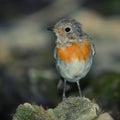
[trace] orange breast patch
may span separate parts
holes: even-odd
[[[58,48],[57,50],[57,54],[58,58],[59,58],[65,62],[69,62],[73,59],[83,60],[86,61],[90,53],[90,43],[87,41],[89,40],[85,40],[83,41],[78,44],[74,42],[75,43],[71,43],[71,45],[66,47]]]

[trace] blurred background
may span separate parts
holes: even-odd
[[[15,112],[18,105],[27,102],[35,104],[44,106],[45,108],[54,107],[61,101],[62,97],[62,90],[63,84],[59,82],[60,78],[56,70],[54,62],[53,53],[55,45],[55,41],[56,37],[53,33],[47,30],[47,26],[53,26],[56,22],[62,18],[67,17],[71,17],[75,19],[80,22],[83,26],[83,30],[87,32],[90,36],[94,43],[96,47],[96,55],[91,70],[87,76],[82,80],[80,82],[83,94],[85,96],[92,100],[94,99],[101,107],[105,111],[109,112],[116,120],[120,120],[120,1],[118,0],[54,0],[0,0],[0,119],[6,120],[10,120]],[[67,96],[78,96],[78,92],[76,84],[72,84],[68,83],[67,90]]]

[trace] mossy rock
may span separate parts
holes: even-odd
[[[16,112],[13,117],[13,120],[58,120],[55,118],[53,117],[55,116],[50,114],[46,111],[48,110],[45,110],[42,106],[32,105],[28,103],[26,103],[22,105],[19,105],[16,111]]]
[[[69,97],[69,98],[62,102],[54,109],[53,110],[54,113],[58,119],[59,120],[92,120],[97,117],[98,117],[99,113],[100,115],[100,110],[99,106],[95,103],[91,101],[87,98],[83,97]]]
[[[16,112],[13,117],[13,120],[91,120],[95,119],[100,115],[101,111],[99,107],[96,103],[91,101],[87,98],[83,97],[70,97],[58,104],[57,108],[45,110],[42,106],[32,105],[28,103],[22,104],[24,105],[19,105],[16,111]]]

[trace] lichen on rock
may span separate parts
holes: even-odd
[[[83,97],[68,97],[70,98],[66,98],[65,100],[58,104],[58,106],[52,109],[52,108],[45,110],[42,106],[32,105],[28,103],[23,104],[18,106],[16,112],[13,117],[13,120],[97,120],[97,117],[98,119],[101,113],[101,110],[99,106],[94,102],[93,102],[87,98]]]

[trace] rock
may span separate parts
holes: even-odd
[[[60,103],[59,103],[57,107],[53,109],[52,108],[47,110],[45,110],[42,106],[32,105],[28,103],[23,104],[19,105],[16,111],[16,112],[13,117],[13,120],[92,120],[96,118],[100,115],[101,111],[101,110],[97,104],[91,101],[87,98],[83,97],[71,97],[67,98],[63,101]]]
[[[113,119],[108,113],[104,113],[100,115],[96,120],[113,120]]]
[[[28,103],[26,103],[24,104],[22,106],[22,104],[18,106],[18,107],[15,114],[14,113],[13,120],[57,120],[54,116],[50,115],[42,106],[32,105]]]
[[[55,115],[58,119],[59,120],[91,120],[95,118],[99,115],[101,110],[100,110],[99,106],[95,103],[91,101],[87,98],[83,97],[69,97],[69,98],[62,102],[54,109],[53,110],[53,111]]]

